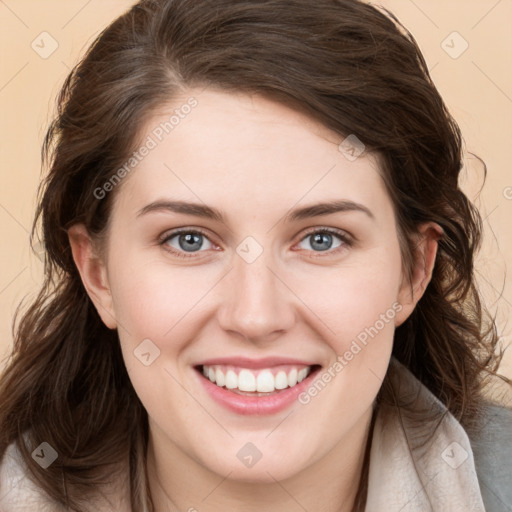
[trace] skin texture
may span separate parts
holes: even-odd
[[[430,224],[420,228],[411,283],[404,276],[393,206],[379,173],[377,157],[366,151],[352,162],[337,147],[344,138],[292,109],[256,95],[232,94],[206,89],[190,90],[159,109],[142,130],[141,141],[192,95],[199,104],[177,124],[119,185],[102,257],[81,224],[68,230],[74,258],[88,292],[105,324],[118,330],[126,366],[134,386],[149,415],[150,435],[148,470],[157,511],[196,509],[205,512],[222,510],[267,511],[350,511],[357,488],[373,405],[391,356],[394,329],[411,313],[429,281],[437,247],[438,227]],[[203,388],[194,366],[211,357],[232,356],[259,358],[270,356],[296,357],[331,368],[339,355],[343,355],[357,336],[391,309],[396,313],[308,404],[296,402],[282,412],[261,416],[241,416],[214,402]],[[141,209],[152,202],[172,199],[206,204],[223,211],[224,222],[160,210],[137,216]],[[367,207],[372,215],[359,211],[348,211],[294,221],[284,219],[291,209],[333,200],[349,200]],[[176,236],[162,244],[159,238],[178,228],[202,229],[206,233],[195,252],[186,252]],[[133,354],[143,339],[150,339],[160,350],[159,358],[146,367]],[[250,264],[237,253],[237,247],[250,235],[264,251]],[[239,450],[251,441],[263,456],[251,469],[236,458]],[[310,229],[339,229],[352,242],[346,243],[334,235],[316,249]],[[187,256],[180,259],[170,248]]]

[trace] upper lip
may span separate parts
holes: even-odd
[[[204,366],[221,365],[232,366],[250,369],[257,369],[270,368],[274,366],[284,365],[313,366],[319,363],[309,361],[299,360],[299,359],[287,357],[272,356],[258,359],[254,359],[245,357],[223,357],[208,359],[197,364],[196,366]]]

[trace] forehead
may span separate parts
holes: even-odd
[[[276,201],[284,207],[290,207],[303,200],[308,203],[318,199],[336,199],[343,197],[372,204],[389,201],[380,175],[378,157],[366,151],[356,158],[358,152],[347,155],[345,137],[334,132],[315,120],[282,104],[257,95],[237,94],[208,90],[190,90],[157,109],[141,130],[142,145],[148,147],[121,185],[126,192],[121,194],[121,203],[133,202],[135,208],[160,196],[171,195],[175,198],[221,203],[226,200],[240,208],[267,208]],[[348,140],[356,140],[352,134]]]

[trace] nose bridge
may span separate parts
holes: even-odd
[[[275,274],[275,266],[270,249],[262,251],[254,260],[256,248],[250,245],[250,240],[247,245],[241,243],[234,258],[233,267],[225,284],[224,300],[222,302],[220,320],[222,326],[225,330],[236,331],[245,338],[256,340],[288,329],[293,321],[293,310],[290,302],[286,295],[286,287]]]

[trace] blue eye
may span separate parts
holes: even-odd
[[[178,257],[185,258],[194,257],[194,254],[216,247],[209,239],[206,233],[196,229],[178,229],[162,237],[160,243],[167,251]],[[317,256],[324,256],[316,253],[325,253],[326,256],[334,254],[352,245],[352,240],[350,236],[342,231],[326,228],[316,229],[308,233],[301,239],[300,243],[304,243],[307,240],[311,240],[310,245],[311,249],[306,248],[306,250],[311,250]],[[337,244],[334,239],[338,240]]]
[[[187,253],[202,252],[199,250],[203,247],[205,239],[212,247],[213,245],[202,231],[189,230],[183,229],[185,230],[179,230],[171,233],[163,239],[162,244],[167,246],[171,251],[179,257],[191,257],[185,254]],[[172,239],[176,239],[174,243]]]
[[[351,240],[345,233],[337,230],[324,228],[322,229],[317,229],[308,233],[301,241],[301,243],[310,240],[309,245],[313,248],[313,252],[328,252],[329,254],[336,253],[338,248],[351,245]],[[339,243],[333,246],[333,239],[338,239]]]

